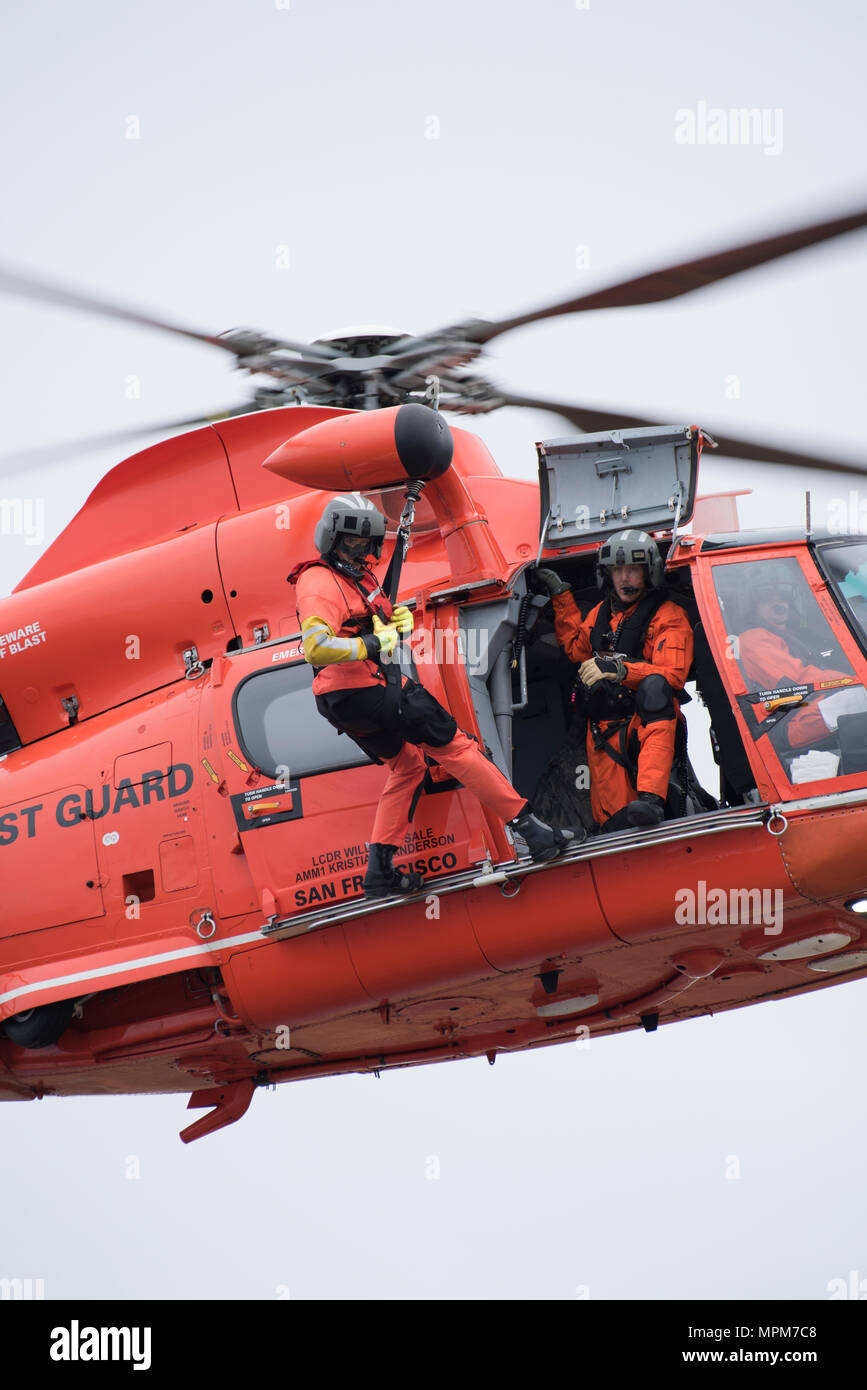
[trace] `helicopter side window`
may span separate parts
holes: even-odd
[[[742,691],[735,696],[758,748],[766,738],[791,783],[797,785],[867,770],[867,695],[817,603],[801,568],[794,556],[713,566],[714,582],[727,630],[727,657],[737,663]]]
[[[8,710],[1,696],[0,699],[0,758],[22,746],[22,745]]]
[[[313,671],[305,661],[256,672],[241,681],[233,696],[234,719],[242,749],[254,765],[267,775],[276,778],[280,773],[293,779],[367,764],[370,760],[348,737],[340,735],[317,711],[311,689]]]

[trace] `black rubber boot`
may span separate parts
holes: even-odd
[[[368,863],[363,885],[365,898],[381,898],[396,894],[411,894],[421,892],[424,882],[422,875],[416,872],[405,872],[393,866],[393,857],[397,847],[392,845],[370,843],[369,849]]]
[[[655,794],[647,792],[639,792],[637,800],[630,802],[626,809],[627,815],[630,825],[637,827],[644,827],[657,825],[661,823],[665,815],[665,799]]]
[[[566,850],[580,843],[586,836],[582,826],[580,836],[574,831],[549,826],[532,813],[528,802],[525,809],[508,824],[525,842],[533,859],[539,861],[545,861],[555,858]]]
[[[655,794],[639,791],[637,799],[630,802],[611,816],[601,827],[601,833],[612,833],[637,828],[651,828],[661,823],[665,813],[665,801]]]

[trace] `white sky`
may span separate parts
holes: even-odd
[[[336,0],[151,0],[141,7],[7,0],[0,25],[2,128],[0,262],[121,299],[212,332],[244,323],[303,340],[348,323],[392,323],[416,332],[473,314],[495,317],[699,252],[849,210],[864,184],[863,9],[855,0],[733,0],[724,7],[669,0],[422,3]],[[183,1098],[89,1099],[3,1107],[2,1276],[44,1278],[46,1296],[298,1298],[573,1298],[586,1287],[591,1298],[825,1297],[829,1279],[867,1276],[862,1170],[867,1140],[859,1099],[865,983],[855,982],[806,997],[668,1028],[508,1058],[296,1085],[258,1094],[240,1124],[187,1148],[175,1136],[188,1119]],[[858,234],[670,306],[580,316],[522,330],[495,343],[491,375],[516,389],[865,457],[860,412],[863,393],[864,237]],[[10,298],[1,302],[2,452],[217,409],[245,397],[217,351]],[[45,503],[48,544],[120,453],[109,451],[0,477],[0,496]],[[777,155],[758,147],[675,143],[675,112],[700,104],[775,112]],[[754,487],[742,514],[748,525],[801,521],[804,476],[713,461],[702,488]],[[567,432],[557,416],[507,410],[476,424],[506,474],[533,476],[533,441]],[[18,582],[42,548],[0,535],[0,593]],[[857,481],[811,482],[815,518]],[[141,1178],[125,1178],[128,1155],[140,1157]],[[130,375],[141,379],[140,400],[124,397]],[[280,246],[290,247],[289,270],[274,268]],[[127,140],[128,117],[138,117],[141,138]]]

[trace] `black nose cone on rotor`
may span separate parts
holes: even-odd
[[[431,482],[446,472],[453,460],[454,442],[450,428],[440,413],[420,403],[410,402],[400,406],[395,417],[394,437],[396,449],[402,465],[409,477]]]

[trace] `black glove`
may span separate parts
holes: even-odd
[[[536,567],[534,572],[539,582],[548,592],[552,596],[567,592],[569,591],[570,586],[562,580],[557,573],[549,569]]]

